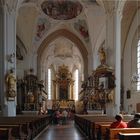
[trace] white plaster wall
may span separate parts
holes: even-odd
[[[136,53],[137,41],[138,35],[136,33],[137,30],[140,25],[140,19],[139,14],[140,16],[140,10],[138,10],[133,20],[129,31],[128,34],[123,55],[123,77],[124,93],[124,111],[128,112],[129,113],[133,113],[131,112],[136,111],[136,103],[139,103],[140,101],[140,93],[136,91],[136,87],[135,85],[131,83],[131,79],[132,75],[136,72]],[[126,98],[126,92],[129,88],[131,91],[131,98],[129,99]]]
[[[36,20],[37,15],[38,17],[38,12],[36,8],[32,6],[29,6],[27,7],[24,6],[20,8],[18,12],[17,23],[16,31],[18,36],[24,44],[28,52],[29,51],[33,48],[31,48],[32,46],[32,40],[34,32],[34,24]]]
[[[24,75],[24,71],[25,67],[24,66],[24,62],[22,61],[17,60],[17,65],[16,69],[17,67],[16,72],[18,76],[18,79],[22,79]]]
[[[89,6],[86,10],[85,8],[85,13],[87,18],[87,22],[89,30],[89,33],[91,45],[91,51],[93,51],[89,53],[93,53],[92,54],[91,58],[93,59],[90,64],[91,66],[89,67],[89,71],[91,71],[96,68],[98,62],[97,57],[95,52],[95,48],[99,48],[105,38],[105,30],[106,18],[105,13],[103,9],[104,8],[102,8],[97,5],[93,5],[95,6]]]
[[[36,75],[37,75],[37,56],[36,52],[32,49],[29,49],[27,53],[24,57],[23,60],[17,60],[16,62],[17,66],[17,70],[16,71],[19,79],[23,78],[25,75],[24,76],[25,72],[30,71],[28,70],[32,68],[34,71],[33,73]],[[41,80],[43,79],[38,79]]]
[[[96,69],[100,64],[98,53],[98,50],[102,44],[105,40],[106,30],[106,25],[104,25],[97,40],[95,44],[93,56],[94,63],[93,64],[93,69]]]
[[[38,16],[38,12],[34,5],[27,5],[29,6],[24,6],[19,8],[18,12],[17,21],[16,32],[17,36],[21,39],[22,42],[24,42],[25,47],[27,51],[27,55],[25,56],[23,61],[17,61],[17,74],[19,78],[23,78],[24,74],[25,71],[29,71],[30,68],[33,68],[34,70],[34,74],[36,74],[37,67],[36,58],[36,54],[34,53],[34,49],[32,45],[32,41],[34,30],[34,23],[36,19],[36,16]]]

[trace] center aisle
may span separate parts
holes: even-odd
[[[36,140],[87,140],[79,131],[74,125],[74,121],[70,121],[68,124],[62,125],[58,124],[60,125],[50,125],[49,128],[44,131]]]

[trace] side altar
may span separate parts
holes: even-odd
[[[43,107],[43,100],[47,100],[47,94],[44,90],[43,87],[44,89],[43,81],[39,81],[36,75],[33,74],[33,70],[31,69],[30,68],[29,72],[24,75],[23,79],[18,79],[17,82],[17,100],[18,98],[17,103],[17,112],[21,112],[22,111],[27,112],[27,111],[31,112],[35,112],[39,110],[42,105]]]

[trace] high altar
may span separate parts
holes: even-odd
[[[68,108],[69,106],[70,101],[73,101],[74,99],[73,91],[74,81],[72,78],[72,74],[70,71],[69,73],[68,66],[62,65],[63,66],[59,66],[58,71],[58,73],[56,73],[56,77],[54,81],[53,80],[54,92],[54,101],[55,99],[54,103],[55,101],[59,102],[60,109],[61,108]]]

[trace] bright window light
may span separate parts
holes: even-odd
[[[48,69],[48,99],[51,100],[51,69]]]
[[[79,85],[79,73],[78,69],[76,69],[75,74],[75,85],[74,94],[75,100],[78,100],[78,93],[79,87],[78,89]]]
[[[137,46],[137,71],[138,77],[137,86],[137,90],[140,90],[140,41],[139,39]]]

